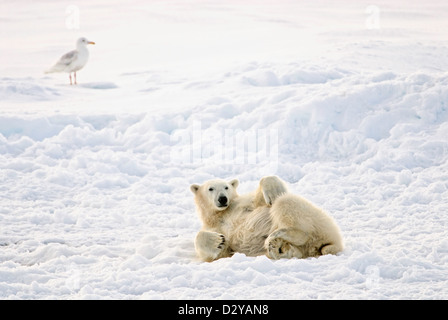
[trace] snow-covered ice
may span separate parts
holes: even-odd
[[[0,1],[0,218],[0,299],[448,299],[448,6],[446,1],[302,1],[140,1],[77,1],[73,6],[61,1]],[[254,190],[260,177],[274,173],[289,183],[290,189],[326,209],[339,224],[347,248],[338,256],[273,261],[263,256],[254,258],[241,255],[204,264],[195,258],[193,240],[200,227],[189,185],[213,178],[240,178],[239,192]],[[90,62],[78,75],[78,86],[69,86],[65,75],[43,75],[45,68],[81,35],[95,40],[96,46],[90,48]]]

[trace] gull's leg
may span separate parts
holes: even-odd
[[[72,80],[71,73],[69,73],[70,85],[72,85]]]
[[[74,72],[74,83],[77,84],[76,76],[76,72]]]

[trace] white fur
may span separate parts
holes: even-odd
[[[224,257],[229,257],[235,252],[240,252],[250,256],[266,255],[273,259],[298,257],[303,258],[325,254],[335,254],[343,249],[342,238],[338,227],[332,218],[322,210],[303,198],[289,193],[285,183],[277,177],[270,176],[261,179],[257,191],[239,196],[236,191],[238,180],[228,182],[219,179],[209,181],[201,185],[194,184],[190,188],[195,195],[195,201],[203,226],[195,240],[195,246],[198,256],[205,261],[211,261]]]

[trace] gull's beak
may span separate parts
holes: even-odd
[[[95,45],[95,42],[91,41],[90,41],[86,43],[89,44]]]

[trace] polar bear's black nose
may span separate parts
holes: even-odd
[[[220,196],[218,199],[219,204],[223,206],[227,205],[228,199],[226,196]]]

